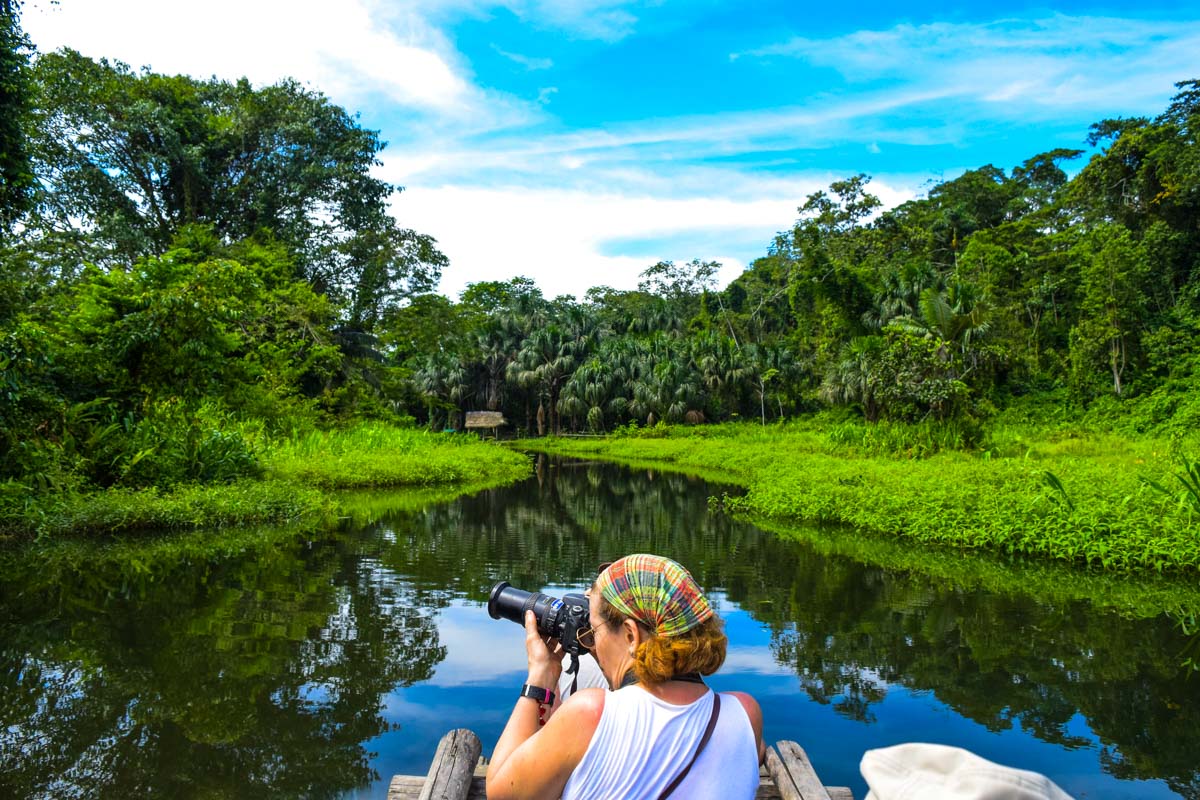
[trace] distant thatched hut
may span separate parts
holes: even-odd
[[[466,415],[465,427],[469,430],[474,429],[491,429],[494,437],[498,437],[498,428],[508,424],[501,412],[495,411],[468,411]]]

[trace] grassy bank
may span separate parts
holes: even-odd
[[[600,439],[547,439],[522,443],[530,449],[579,457],[592,457],[693,472],[747,488],[744,496],[723,498],[724,507],[769,520],[835,523],[859,530],[945,547],[982,550],[1054,560],[1116,572],[1194,573],[1200,570],[1200,518],[1175,475],[1182,473],[1180,452],[1189,452],[1187,443],[1060,428],[1052,431],[1016,426],[993,431],[984,450],[966,452],[939,449],[935,441],[924,447],[927,457],[915,458],[906,440],[920,441],[923,434],[819,419],[766,428],[748,423],[706,427],[653,429]],[[1170,490],[1165,494],[1147,483],[1147,478]],[[894,439],[891,447],[878,444],[881,437]]]
[[[339,489],[408,486],[443,486],[486,482],[493,485],[510,482],[526,476],[531,472],[527,458],[469,435],[437,434],[414,428],[399,428],[378,424],[362,424],[351,429],[339,431],[317,431],[272,443],[263,460],[268,474],[300,484]]]
[[[456,494],[513,482],[530,474],[529,458],[468,436],[439,434],[372,423],[338,431],[305,433],[280,440],[260,440],[256,445],[262,477],[207,484],[180,484],[163,488],[112,488],[96,491],[39,491],[14,483],[0,485],[0,537],[15,538],[111,533],[139,530],[181,530],[255,524],[289,524],[300,520],[315,521],[345,514],[339,489],[395,487],[436,488],[438,496],[448,499]]]

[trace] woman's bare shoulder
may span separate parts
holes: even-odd
[[[561,705],[555,715],[562,714],[567,714],[565,719],[573,721],[577,724],[587,721],[592,723],[590,727],[594,728],[598,723],[604,707],[606,692],[600,688],[584,688],[574,693]]]
[[[745,692],[735,691],[722,693],[736,698],[744,709],[747,715],[756,728],[761,727],[762,717],[762,711],[760,706],[756,699],[751,695]]]

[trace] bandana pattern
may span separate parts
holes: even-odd
[[[623,614],[645,624],[658,635],[669,637],[685,633],[712,617],[715,613],[698,585],[687,570],[674,561],[660,556],[645,554],[633,554],[615,562],[597,578],[597,587],[602,597]]]

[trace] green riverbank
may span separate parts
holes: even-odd
[[[532,471],[527,457],[470,436],[432,433],[417,429],[367,423],[343,430],[309,433],[282,439],[260,441],[256,446],[259,476],[241,478],[229,482],[132,489],[119,487],[93,491],[37,491],[10,482],[0,490],[0,538],[19,538],[116,533],[139,530],[182,530],[260,524],[289,524],[301,521],[318,522],[358,511],[354,502],[344,503],[344,489],[401,488],[421,489],[422,498],[433,492],[440,500],[525,478]]]
[[[744,496],[720,498],[724,508],[775,522],[833,523],[862,531],[945,548],[984,551],[1049,560],[1116,573],[1195,574],[1200,568],[1200,517],[1185,500],[1147,485],[1145,478],[1179,490],[1178,443],[1082,431],[1038,433],[1009,430],[992,436],[990,449],[980,452],[941,451],[920,459],[880,454],[868,440],[871,428],[863,425],[861,435],[825,428],[818,421],[809,420],[766,428],[748,423],[713,426],[644,429],[606,438],[525,440],[519,446],[529,450],[687,472],[746,488]]]

